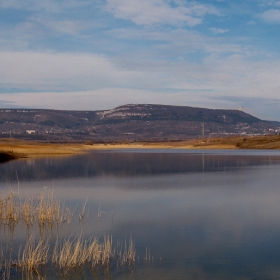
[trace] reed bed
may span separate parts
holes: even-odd
[[[41,231],[66,222],[70,224],[74,215],[72,211],[55,198],[53,190],[46,192],[45,190],[36,198],[29,198],[21,199],[19,194],[12,192],[0,197],[0,226],[2,225],[9,230],[14,229],[20,220],[26,225],[29,232],[33,225],[37,225],[39,230],[40,239],[36,242],[34,234],[27,233],[28,238],[25,245],[19,247],[18,252],[11,247],[8,248],[10,253],[6,254],[0,244],[0,279],[10,279],[11,273],[15,269],[23,272],[23,279],[33,279],[34,274],[36,279],[42,279],[41,271],[52,268],[64,275],[72,271],[89,269],[89,270],[101,267],[103,271],[109,270],[112,264],[123,266],[127,265],[131,266],[135,261],[136,250],[134,241],[130,237],[129,241],[119,242],[113,248],[113,239],[112,235],[106,235],[102,238],[92,237],[85,239],[81,235],[75,238],[71,237],[64,239],[59,238],[59,231],[51,238],[45,238]],[[83,206],[82,211],[79,215],[79,220],[83,220],[86,205],[86,201]]]
[[[123,266],[127,264],[131,265],[135,260],[135,249],[132,237],[130,240],[128,246],[124,245],[121,250],[119,246],[123,242],[117,242],[118,246],[113,249],[112,235],[105,235],[101,241],[101,238],[92,237],[88,239],[83,239],[81,236],[73,239],[69,238],[65,240],[61,240],[57,239],[53,247],[51,244],[50,239],[42,238],[36,242],[33,234],[27,241],[24,247],[19,247],[18,256],[16,260],[11,260],[5,259],[2,248],[0,251],[0,275],[2,272],[2,279],[9,279],[10,275],[10,271],[14,268],[19,269],[23,274],[25,279],[33,279],[35,274],[39,280],[44,269],[52,267],[62,275],[65,275],[72,271],[84,271],[88,268],[89,270],[101,267],[106,270],[110,268],[112,264],[122,265]]]
[[[12,223],[16,223],[19,221],[20,217],[20,200],[18,196],[17,196],[12,192],[10,192],[5,198],[0,197],[0,219],[2,224],[7,225],[11,224]]]
[[[34,236],[31,236],[28,240],[21,254],[21,248],[20,248],[18,256],[18,260],[17,260],[13,262],[13,266],[19,267],[23,269],[23,271],[25,271],[29,273],[33,271],[37,274],[39,274],[38,272],[38,268],[47,264],[48,263],[50,246],[48,240],[42,239],[40,239],[38,243],[35,245],[35,240]]]
[[[22,220],[28,225],[32,225],[35,223],[37,223],[39,227],[51,226],[67,222],[69,225],[73,216],[73,212],[67,207],[62,204],[60,200],[55,199],[53,190],[47,194],[43,190],[41,193],[39,198],[25,198],[24,202],[18,195],[11,191],[8,195],[0,197],[0,222],[4,225],[9,225],[13,223],[17,223]]]
[[[52,256],[52,262],[54,266],[59,268],[65,271],[76,268],[80,268],[87,265],[94,268],[99,265],[104,267],[109,266],[110,262],[114,257],[112,247],[112,236],[104,236],[103,242],[100,242],[98,238],[92,236],[89,240],[84,240],[80,237],[73,240],[68,239],[62,242],[56,241]]]

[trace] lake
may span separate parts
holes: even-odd
[[[27,226],[21,219],[11,226],[1,222],[0,229],[2,252],[2,264],[11,259],[11,265],[8,270],[3,264],[1,272],[6,278],[21,279],[23,274],[21,267],[15,264],[27,241],[32,237],[37,242],[43,236],[48,237],[51,248],[48,255],[51,255],[56,237],[66,241],[68,238],[88,240],[96,236],[102,242],[105,236],[110,237],[114,248],[127,247],[131,239],[135,245],[135,260],[130,263],[121,264],[115,261],[106,267],[99,266],[92,270],[87,267],[81,270],[72,269],[65,273],[52,268],[49,262],[44,268],[36,269],[25,275],[25,279],[183,279],[280,279],[280,151],[230,150],[226,151],[170,150],[166,149],[123,150],[97,151],[78,156],[19,160],[0,165],[0,198],[7,196],[11,191],[23,201],[27,198],[38,199],[43,192],[46,197],[53,193],[55,198],[71,209],[72,220],[59,225],[41,227],[35,224]]]

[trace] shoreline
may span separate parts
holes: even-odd
[[[3,157],[8,156],[7,160],[23,158],[33,158],[55,156],[67,156],[85,153],[92,150],[102,150],[125,149],[187,149],[208,150],[219,149],[217,150],[230,149],[280,149],[280,135],[274,136],[261,136],[243,137],[239,136],[224,138],[212,138],[194,139],[178,141],[150,142],[112,143],[104,143],[100,144],[94,143],[48,143],[42,143],[34,141],[30,141],[13,139],[0,139],[0,163]]]

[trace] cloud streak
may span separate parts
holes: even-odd
[[[229,29],[215,28],[210,28],[211,31],[215,34],[223,34],[229,32]]]
[[[193,2],[189,3],[187,2],[175,1],[153,0],[136,0],[132,1],[128,0],[107,0],[106,9],[110,12],[117,18],[129,20],[133,22],[138,25],[152,25],[156,24],[173,25],[178,26],[183,25],[194,26],[202,23],[203,17],[208,14],[217,15],[219,14],[217,10],[213,7],[209,5],[204,5]]]

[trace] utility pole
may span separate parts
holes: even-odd
[[[203,121],[202,126],[202,135],[204,138],[205,130],[205,123]]]

